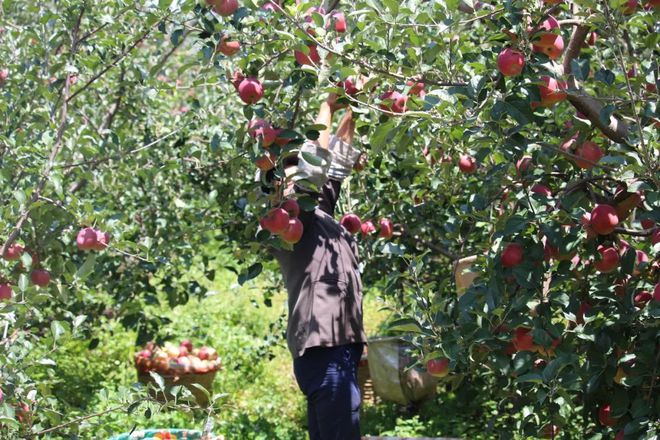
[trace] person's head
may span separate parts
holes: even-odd
[[[296,172],[296,168],[298,164],[298,159],[297,155],[289,155],[284,157],[282,161],[285,177],[277,176],[274,168],[268,171],[267,170],[265,177],[262,182],[262,191],[267,194],[271,193],[273,189],[277,192],[286,181],[286,186],[283,191],[283,195],[286,197],[295,192],[295,183],[291,177]],[[266,184],[263,184],[264,180]]]

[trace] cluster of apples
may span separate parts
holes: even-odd
[[[25,249],[23,245],[14,242],[12,245],[8,246],[2,258],[7,261],[13,262],[20,260],[24,253],[28,252],[32,260],[31,265],[33,268],[30,273],[30,279],[33,284],[38,287],[47,287],[51,280],[51,275],[49,271],[40,267],[40,262],[38,254],[34,251]],[[9,301],[13,296],[13,291],[12,284],[7,280],[0,279],[0,301]],[[24,266],[20,262],[19,266],[22,270]]]
[[[101,251],[107,248],[110,240],[110,236],[109,233],[89,227],[85,227],[79,231],[76,238],[76,243],[79,250],[86,251]]]
[[[135,354],[135,365],[139,372],[143,373],[154,371],[162,375],[195,374],[203,374],[219,370],[221,367],[221,362],[215,349],[209,347],[203,346],[199,348],[193,348],[192,342],[187,339],[183,339],[178,346],[167,341],[162,348],[151,342],[147,343],[143,349]]]
[[[274,144],[280,147],[285,146],[291,139],[279,135],[284,131],[284,129],[275,127],[268,121],[256,118],[250,121],[248,125],[248,134],[259,141],[264,150],[264,154],[255,160],[255,164],[261,171],[267,171],[276,167],[277,155],[269,148]]]
[[[371,220],[364,221],[363,223],[358,215],[351,213],[343,216],[340,221],[340,224],[352,234],[355,234],[361,231],[363,238],[376,232],[376,227]],[[391,220],[383,217],[379,222],[380,231],[378,236],[389,240],[393,235],[393,224]]]
[[[545,347],[534,343],[532,334],[530,328],[522,327],[517,327],[512,333],[512,338],[510,344],[505,349],[505,353],[510,355],[519,352],[525,351],[536,352],[545,356],[552,356],[556,347],[561,343],[561,338],[552,338],[552,341],[549,347]]]
[[[313,23],[312,13],[317,13],[324,17],[324,27],[327,31],[332,28],[337,34],[345,33],[347,28],[345,16],[343,12],[339,11],[335,11],[328,15],[323,7],[310,7],[305,14],[305,19],[306,27],[305,32],[310,36],[315,37],[316,33],[310,25]],[[307,51],[294,50],[294,56],[298,64],[303,65],[318,65],[321,60],[316,44],[310,42],[307,46]],[[329,53],[328,57],[332,56]]]
[[[407,95],[405,95],[394,90],[390,90],[383,93],[379,98],[381,102],[378,107],[386,112],[397,113],[404,113],[408,110],[406,106],[409,96],[416,96],[422,98],[426,95],[424,82],[417,82],[410,79],[405,85],[409,87]]]
[[[302,237],[304,230],[303,224],[298,217],[300,213],[300,208],[298,202],[294,199],[287,199],[278,207],[272,208],[265,217],[261,218],[260,225],[263,229],[268,231],[272,234],[277,236],[286,243],[293,244],[297,243]]]

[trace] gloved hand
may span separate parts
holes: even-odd
[[[341,181],[350,175],[354,165],[360,156],[361,152],[352,146],[336,136],[331,136],[329,144],[329,149],[332,153],[332,161],[328,172],[328,176],[333,179]]]
[[[320,147],[316,141],[306,141],[298,152],[298,165],[293,169],[286,171],[287,176],[291,176],[291,179],[298,184],[304,186],[305,181],[314,185],[316,190],[320,189],[328,180],[328,171],[333,158],[333,153],[326,149]]]

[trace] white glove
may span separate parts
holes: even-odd
[[[352,147],[352,145],[333,135],[330,139],[329,144],[329,149],[332,153],[332,161],[328,172],[328,176],[333,179],[341,181],[350,175],[354,165],[362,152]]]
[[[326,149],[320,147],[317,141],[306,141],[298,152],[298,164],[294,169],[286,170],[287,176],[291,176],[291,179],[298,184],[305,187],[304,183],[308,182],[315,186],[314,190],[318,190],[328,181],[328,171],[332,161],[333,153]]]

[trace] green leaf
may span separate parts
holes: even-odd
[[[393,321],[388,327],[391,331],[407,332],[420,333],[424,333],[422,328],[417,321],[411,318],[403,318]]]
[[[263,267],[261,263],[256,263],[251,265],[248,269],[239,275],[238,280],[239,285],[243,285],[246,282],[257,277],[262,271]]]
[[[540,374],[534,373],[529,373],[518,377],[515,379],[515,383],[543,383],[543,378]]]
[[[302,151],[301,154],[304,160],[314,166],[323,166],[327,163],[326,162],[325,160],[318,156],[308,152]]]
[[[53,338],[55,342],[60,339],[61,336],[65,333],[65,329],[64,328],[60,322],[55,320],[51,322],[51,331]]]
[[[395,19],[399,12],[399,2],[396,0],[382,0],[383,3],[386,7],[391,13]]]
[[[92,253],[89,253],[84,263],[80,266],[75,275],[76,279],[81,281],[86,279],[90,275],[94,269],[96,260],[96,254]]]
[[[159,374],[154,371],[149,371],[149,374],[153,380],[154,380],[157,385],[159,390],[164,390],[165,386],[164,378]]]
[[[602,108],[599,114],[599,119],[601,123],[609,127],[611,115],[613,114],[616,109],[616,107],[612,104],[608,104]]]

